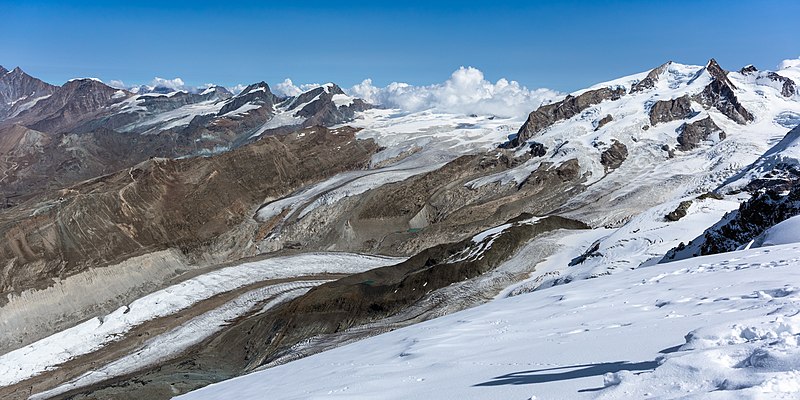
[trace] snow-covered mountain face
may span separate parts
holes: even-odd
[[[734,271],[749,280],[772,268],[766,252],[746,254],[760,259],[757,273],[730,267],[737,259],[721,254],[706,265],[686,259],[669,270],[676,281],[659,286],[664,256],[705,243],[700,237],[714,237],[717,252],[787,241],[785,232],[795,223],[798,175],[797,130],[787,133],[800,122],[800,64],[788,63],[776,71],[759,71],[751,66],[728,72],[711,59],[704,67],[673,63],[551,99],[528,115],[504,116],[372,108],[330,83],[287,98],[274,95],[266,83],[252,84],[236,95],[216,86],[199,91],[131,93],[85,79],[68,83],[30,109],[0,123],[0,149],[7,155],[0,179],[18,183],[21,172],[31,182],[59,187],[0,213],[0,235],[11,239],[0,249],[6,317],[0,338],[0,365],[59,348],[73,355],[55,370],[37,358],[15,370],[0,393],[34,392],[40,398],[90,394],[101,399],[143,397],[164,398],[263,367],[272,367],[349,342],[477,305],[496,297],[520,297],[488,305],[481,313],[507,307],[522,318],[532,312],[537,322],[562,311],[552,298],[581,298],[566,310],[576,318],[554,318],[552,325],[524,328],[525,335],[541,335],[543,344],[575,337],[576,357],[548,360],[555,367],[600,362],[599,370],[617,373],[579,393],[619,398],[627,390],[638,394],[650,382],[621,373],[625,366],[653,370],[659,350],[676,345],[709,314],[725,330],[724,300],[747,288],[739,278],[712,303],[700,296],[711,289],[695,278],[712,280]],[[186,293],[180,282],[217,282],[222,266],[247,266],[255,280],[246,285],[210,285],[188,301],[181,300],[150,313],[128,306],[138,298],[146,305],[167,293]],[[615,360],[619,334],[646,335],[672,321],[654,323],[655,313],[672,304],[687,324],[669,328],[670,337]],[[599,298],[598,306],[610,307],[629,297],[656,304],[631,310],[638,317],[623,321],[610,312],[589,319],[580,311]],[[494,365],[491,378],[467,370],[478,364],[455,364],[479,391],[515,381],[519,372]],[[700,331],[684,347],[686,358],[676,357],[654,373],[668,375],[690,360],[702,360],[713,332]],[[256,273],[240,258],[287,256],[284,274]],[[593,337],[577,335],[595,331],[609,334],[609,352],[594,361],[585,358]],[[424,329],[409,336],[432,343],[422,351],[430,359],[447,360],[446,354],[429,349],[448,345],[448,336],[427,337]],[[763,312],[747,314],[776,335],[797,333],[794,321],[786,328]],[[766,277],[760,290],[790,307],[794,288],[782,290]],[[333,381],[314,379],[313,394],[335,390]],[[104,176],[69,186],[84,171],[103,170]],[[59,173],[40,167],[41,154],[49,154]],[[401,367],[377,354],[371,361],[393,370]],[[386,357],[412,361],[414,345],[407,350]],[[139,158],[132,164],[135,157],[208,155],[175,160]],[[87,339],[86,344],[67,340],[69,329]],[[315,252],[315,263],[298,269],[308,252]],[[214,327],[227,318],[224,328],[199,332],[194,326]],[[392,260],[364,258],[356,254],[391,255]],[[435,329],[461,324],[456,315]],[[353,386],[360,395],[375,395],[369,387]],[[661,288],[678,296],[662,302]],[[184,347],[169,350],[163,346],[176,340]],[[327,263],[345,262],[342,269],[325,268]],[[584,323],[589,331],[562,327]],[[736,342],[732,353],[750,349]],[[494,348],[476,339],[475,348]],[[699,311],[683,298],[696,298]],[[497,398],[522,392],[498,391]],[[470,388],[451,392],[470,396]],[[364,372],[352,365],[353,377]]]
[[[559,164],[572,159],[577,160],[586,179],[586,190],[566,203],[559,212],[598,227],[612,228],[608,235],[599,239],[596,250],[569,274],[593,276],[658,261],[665,252],[687,238],[693,238],[739,204],[737,199],[703,195],[716,190],[741,170],[756,160],[800,121],[800,96],[794,83],[800,70],[792,67],[773,72],[759,72],[750,67],[738,72],[725,72],[712,60],[705,66],[690,66],[670,62],[651,71],[600,84],[588,89],[571,94],[564,101],[545,106],[533,112],[518,133],[516,154],[527,153],[532,146],[522,145],[522,139],[548,150],[544,156],[533,158],[520,167],[473,183],[480,186],[489,182],[522,181],[533,170],[545,163]],[[665,220],[664,216],[676,210],[684,202],[691,202],[687,217],[676,222]],[[602,162],[625,148],[626,159],[617,166]]]

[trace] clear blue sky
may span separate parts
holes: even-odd
[[[0,65],[10,68],[18,65],[33,75],[58,85],[71,77],[92,76],[107,80],[118,79],[130,83],[146,83],[156,76],[167,78],[180,77],[189,84],[214,83],[228,85],[258,81],[278,82],[289,76],[297,83],[334,81],[345,87],[369,77],[379,86],[397,80],[419,85],[444,81],[458,66],[476,66],[492,81],[505,76],[531,88],[546,87],[568,92],[607,79],[650,69],[668,60],[700,65],[713,56],[726,68],[735,69],[750,63],[769,70],[783,59],[800,57],[800,1],[501,1],[343,1],[138,1],[46,1],[0,0]]]

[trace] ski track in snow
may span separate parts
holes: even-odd
[[[675,398],[796,398],[800,393],[800,348],[797,343],[800,336],[800,247],[797,243],[696,258],[632,270],[594,279],[581,280],[509,298],[501,298],[484,305],[365,340],[273,368],[219,383],[177,398],[191,400],[234,398],[242,400],[259,399],[268,391],[280,399],[359,398],[403,399],[418,398],[586,399]]]

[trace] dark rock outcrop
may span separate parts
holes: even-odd
[[[674,154],[674,150],[667,144],[665,144],[661,146],[661,150],[668,152],[667,153],[669,158],[674,158],[675,152]]]
[[[346,95],[339,86],[332,84],[327,84],[304,93],[293,99],[288,110],[296,110],[294,116],[306,118],[301,127],[307,127],[317,125],[329,126],[335,124],[351,120],[357,111],[361,111],[371,108],[369,104],[360,99],[354,98],[349,105],[338,106],[334,100],[334,96],[339,96]]]
[[[542,143],[536,142],[531,142],[530,145],[530,153],[532,157],[541,157],[545,155],[547,150],[547,149]]]
[[[715,108],[732,120],[740,124],[744,124],[753,121],[754,117],[739,101],[734,92],[736,88],[728,78],[726,73],[713,58],[708,63],[705,69],[712,78],[711,82],[698,94],[691,98],[707,108]]]
[[[578,114],[584,110],[605,100],[617,100],[626,93],[625,89],[621,87],[615,88],[604,88],[588,91],[576,96],[569,95],[562,101],[542,106],[530,113],[526,123],[522,126],[518,132],[518,142],[521,143],[528,140],[541,131],[559,121],[568,119]]]
[[[800,181],[795,181],[793,186],[788,193],[771,189],[756,193],[752,198],[740,205],[739,209],[724,216],[721,221],[705,231],[703,235],[690,242],[690,246],[680,246],[667,253],[662,262],[694,256],[716,254],[732,251],[750,242],[769,228],[785,220],[800,214]]]
[[[628,155],[627,147],[622,143],[614,139],[610,147],[601,153],[601,164],[608,170],[617,168],[624,162]]]
[[[596,126],[594,130],[596,131],[600,129],[608,123],[612,121],[613,121],[613,117],[610,113],[604,117],[598,121],[597,120]]]
[[[766,76],[769,79],[773,81],[778,82],[782,85],[781,90],[781,94],[785,97],[792,97],[796,92],[796,86],[795,82],[791,79],[780,75],[774,72],[768,72]]]
[[[696,148],[701,141],[710,140],[715,134],[719,140],[725,139],[726,135],[724,131],[716,125],[710,117],[690,123],[685,123],[678,128],[678,135],[677,140],[679,144],[677,147],[679,150],[686,151]]]
[[[220,116],[238,109],[246,104],[252,104],[257,105],[271,109],[279,100],[277,96],[272,93],[267,83],[261,82],[250,85],[246,88],[229,102],[222,107],[218,113]]]
[[[682,201],[676,209],[665,216],[666,220],[674,222],[679,220],[686,216],[688,210],[692,204],[692,201]]]
[[[659,76],[672,64],[672,61],[668,61],[668,62],[650,71],[646,77],[632,86],[630,92],[631,93],[641,92],[655,87],[655,83],[659,80]]]
[[[658,101],[654,103],[650,109],[649,116],[651,125],[683,119],[691,118],[694,114],[694,113],[691,107],[691,100],[688,95],[684,95],[675,99]]]
[[[753,73],[758,72],[758,69],[754,66],[752,64],[741,68],[739,72],[742,74],[749,74]]]

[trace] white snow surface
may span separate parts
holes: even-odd
[[[268,392],[274,399],[364,399],[455,398],[482,399],[630,399],[634,398],[793,399],[800,397],[800,287],[800,244],[789,244],[689,259],[556,286],[513,297],[497,299],[487,304],[381,335],[263,371],[215,384],[177,398],[195,400],[234,398],[241,400],[260,399]]]
[[[23,347],[0,356],[0,386],[9,385],[46,371],[55,369],[58,365],[75,357],[95,351],[109,343],[119,339],[134,327],[153,319],[170,315],[185,309],[202,300],[260,281],[327,273],[356,273],[399,262],[404,259],[343,253],[307,253],[302,255],[271,258],[224,268],[195,277],[145,296],[101,318],[97,317]]]
[[[769,228],[755,239],[751,247],[755,248],[758,247],[771,246],[795,243],[800,242],[800,216],[795,216],[779,223]]]

